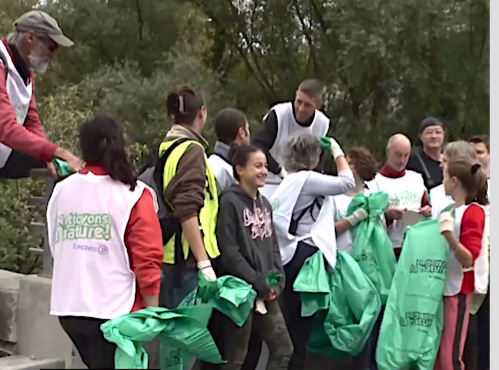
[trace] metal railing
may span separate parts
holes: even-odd
[[[50,278],[52,277],[53,260],[48,242],[48,232],[45,218],[43,222],[31,222],[30,227],[31,231],[43,237],[43,248],[30,248],[30,252],[38,256],[42,256],[43,264],[42,272],[38,275],[43,277]],[[48,170],[44,168],[34,169],[30,171],[30,177],[40,179],[46,178],[46,188],[44,196],[34,197],[30,200],[30,205],[43,209],[45,216],[46,212],[47,206],[55,184],[55,179],[49,174]]]

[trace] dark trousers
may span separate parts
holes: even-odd
[[[281,305],[291,339],[293,344],[294,351],[289,364],[288,370],[302,370],[304,366],[307,351],[306,346],[309,338],[313,330],[315,317],[301,317],[301,299],[300,294],[293,291],[293,285],[306,259],[316,253],[318,249],[302,242],[299,242],[295,254],[290,262],[284,266],[286,281],[286,285],[281,297]]]
[[[257,322],[253,321],[251,331],[246,357],[240,370],[255,370],[258,364],[261,355],[263,342],[259,332]],[[232,332],[228,338],[225,338],[224,328],[225,322],[228,319],[220,312],[214,309],[211,319],[209,323],[208,328],[223,358],[225,358],[225,353],[224,351],[226,347],[225,342],[232,340]],[[200,365],[200,370],[216,370],[220,369],[221,365],[208,363],[203,361],[199,361]]]
[[[257,330],[252,330],[252,331],[249,343],[248,352],[245,360],[243,365],[241,369],[244,370],[255,370],[258,364],[262,351],[262,346],[263,342]]]
[[[86,366],[90,369],[115,369],[114,362],[115,351],[117,347],[116,344],[107,341],[99,327],[108,320],[94,318],[65,316],[59,318],[61,325],[72,341]]]
[[[231,319],[225,316],[222,317],[224,337],[223,351],[224,357],[227,362],[219,367],[223,370],[241,370],[247,354],[252,331],[256,331],[269,348],[269,358],[267,368],[269,370],[286,370],[291,356],[293,352],[293,348],[291,340],[289,336],[287,327],[278,302],[266,302],[268,313],[264,315],[253,312],[243,326],[239,327],[233,323]]]
[[[478,344],[479,349],[478,356],[478,370],[490,370],[490,285],[485,299],[477,314],[478,316],[478,331],[479,335]]]
[[[5,179],[13,179],[29,177],[30,171],[35,168],[45,168],[46,165],[38,161],[34,158],[16,151],[13,151],[6,163],[4,167],[0,169],[0,178]]]
[[[375,358],[376,352],[377,344],[379,337],[381,325],[385,309],[385,305],[383,305],[379,315],[371,333],[365,347],[361,353],[357,356],[352,359],[351,368],[353,370],[377,370],[377,366]]]
[[[465,364],[467,370],[490,370],[490,292],[487,292],[486,296],[476,315],[471,315],[469,323],[468,333],[465,346]]]

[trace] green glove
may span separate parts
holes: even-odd
[[[339,157],[344,155],[344,153],[340,146],[334,138],[328,137],[321,137],[321,145],[324,150],[332,154],[335,160]]]

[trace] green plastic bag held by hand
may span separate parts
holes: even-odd
[[[272,271],[269,271],[266,277],[267,283],[270,287],[273,287],[279,285],[282,280],[282,276],[279,272],[275,270],[270,270]]]
[[[401,255],[395,272],[382,323],[376,353],[376,361],[380,370],[394,370],[415,368],[421,370],[432,370],[438,353],[443,325],[443,296],[447,271],[447,263],[449,248],[445,239],[440,233],[439,219],[433,219],[420,222],[406,229]]]
[[[337,359],[356,356],[363,350],[381,310],[381,301],[377,290],[352,257],[346,252],[339,251],[336,268],[334,270],[326,264],[323,254],[319,251],[307,260],[299,273],[293,287],[294,291],[300,293],[302,301],[302,316],[311,316],[316,314],[314,328],[307,345],[308,351],[324,356]]]
[[[353,198],[348,208],[347,214],[350,215],[358,209],[361,208],[367,212],[369,217],[356,225],[353,231],[354,239],[352,253],[353,258],[357,261],[361,269],[373,283],[380,294],[382,304],[386,303],[394,275],[396,264],[396,258],[394,252],[392,243],[380,218],[385,211],[388,205],[388,194],[385,192],[376,192],[367,196],[362,192]]]
[[[73,173],[73,172],[70,168],[67,162],[57,158],[55,158],[52,162],[54,165],[57,171],[58,175],[62,178],[63,178],[67,177]]]
[[[160,308],[147,308],[112,319],[100,326],[106,340],[118,344],[115,356],[115,369],[148,369],[148,355],[141,342],[151,341],[157,338],[161,339],[161,359],[160,364],[162,370],[183,370],[183,358],[192,356],[197,357],[207,362],[219,364],[224,362],[212,337],[207,327],[213,309],[208,304],[189,307],[172,309]]]
[[[254,302],[257,295],[252,286],[241,279],[233,276],[223,276],[212,282],[206,280],[203,274],[200,271],[198,275],[199,283],[197,288],[192,292],[180,303],[179,307],[187,307],[199,304],[208,304],[230,318],[236,325],[241,326],[246,322],[254,306]]]
[[[320,138],[321,144],[321,146],[323,150],[329,153],[332,153],[332,147],[331,138],[327,137],[322,137]]]

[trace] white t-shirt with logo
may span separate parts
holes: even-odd
[[[371,192],[384,191],[389,194],[388,203],[388,208],[399,207],[406,208],[407,210],[418,211],[420,210],[423,197],[426,191],[422,175],[410,170],[406,170],[404,177],[394,178],[389,178],[378,173],[375,178],[367,184]],[[387,229],[388,234],[393,244],[394,248],[401,248],[405,230],[405,226],[401,220],[395,220]]]

